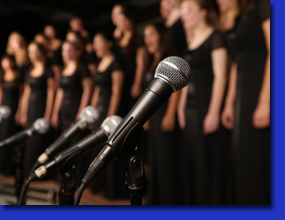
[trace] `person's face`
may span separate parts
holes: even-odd
[[[63,59],[65,62],[70,61],[76,60],[78,57],[78,52],[72,44],[65,42],[62,47],[62,55]]]
[[[1,65],[4,71],[6,71],[12,68],[13,64],[13,61],[9,60],[11,59],[6,58],[2,58],[1,63]]]
[[[10,45],[14,51],[20,49],[22,47],[21,40],[20,36],[17,34],[13,34],[10,39]]]
[[[115,5],[112,11],[111,16],[112,21],[115,26],[117,26],[118,18],[119,14],[121,14],[123,9],[122,8],[120,5]]]
[[[228,10],[236,6],[238,2],[238,0],[216,0],[216,1],[218,5],[219,9],[221,12],[224,11]]]
[[[66,40],[77,43],[78,41],[77,37],[74,33],[70,32],[68,34],[67,32],[66,39]]]
[[[82,19],[74,18],[76,19],[72,19],[70,22],[70,26],[73,31],[79,31],[83,29],[83,24],[81,20]]]
[[[48,38],[54,38],[55,36],[55,31],[53,27],[51,26],[46,26],[44,30],[44,35]]]
[[[160,5],[160,11],[161,17],[165,19],[169,14],[170,10],[170,8],[168,4],[167,0],[161,0]]]
[[[106,52],[108,52],[110,49],[112,45],[112,43],[106,40],[101,34],[97,34],[97,36],[96,34],[93,40],[93,48],[97,56],[97,57],[102,58]]]
[[[28,48],[28,55],[31,62],[33,63],[37,61],[41,61],[42,59],[42,55],[39,49],[38,50],[38,46],[34,43],[33,43],[29,45]]]
[[[144,41],[147,49],[150,54],[152,54],[158,51],[159,50],[159,46],[160,38],[159,33],[158,33],[153,25],[147,25],[144,30]]]
[[[181,21],[182,21],[184,27],[187,28],[191,28],[195,27],[198,23],[205,19],[206,15],[206,10],[201,10],[199,5],[198,4],[195,0],[186,0],[188,1],[183,1],[180,6]]]
[[[43,45],[47,50],[48,46],[48,42],[44,36],[40,35],[36,35],[34,39],[37,43]]]

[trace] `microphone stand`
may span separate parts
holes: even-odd
[[[14,153],[13,160],[15,164],[15,193],[17,197],[18,202],[20,197],[20,196],[22,189],[22,188],[24,181],[23,168],[22,170],[23,164],[24,146],[24,145],[25,144],[21,143],[14,147]]]
[[[75,175],[76,165],[73,165],[73,166],[65,168],[59,170],[61,177],[62,180],[59,195],[59,204],[62,205],[73,205],[74,203],[74,194],[76,190],[76,186]]]

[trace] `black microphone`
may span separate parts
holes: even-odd
[[[59,152],[70,139],[76,135],[87,129],[88,126],[93,124],[98,120],[99,116],[99,111],[95,108],[92,106],[88,106],[83,109],[79,119],[78,119],[73,123],[72,123],[66,131],[52,144],[47,148],[46,148],[45,152],[38,157],[36,164],[34,164],[32,171],[33,171],[39,166],[47,161]]]
[[[14,146],[18,144],[27,138],[36,134],[44,134],[48,131],[50,126],[48,120],[47,122],[44,118],[40,118],[36,120],[31,127],[20,132],[8,138],[2,142],[0,142],[0,149],[6,147],[10,146]]]
[[[106,118],[98,129],[90,134],[80,141],[73,146],[72,146],[58,154],[53,160],[35,170],[31,177],[28,179],[41,178],[52,172],[57,169],[59,169],[62,167],[71,166],[82,158],[82,156],[95,148],[96,146],[104,144],[104,143],[119,124],[122,120],[122,118],[118,116],[111,116]]]
[[[11,112],[10,108],[8,106],[2,105],[4,106],[0,106],[0,124],[4,118],[5,119],[6,119],[10,116]]]
[[[135,104],[128,114],[109,137],[104,147],[90,165],[88,170],[82,180],[82,185],[88,185],[107,165],[114,157],[119,158],[120,156],[124,156],[124,152],[128,150],[129,147],[135,148],[133,144],[142,129],[142,127],[145,123],[154,113],[170,96],[174,92],[180,90],[187,85],[190,79],[190,74],[191,72],[190,67],[184,59],[172,56],[167,58],[160,62],[156,70],[154,78],[139,99]]]

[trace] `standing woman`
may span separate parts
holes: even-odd
[[[44,117],[48,121],[50,121],[51,114],[53,106],[54,96],[54,79],[52,70],[46,66],[47,59],[46,52],[43,46],[34,42],[31,42],[28,47],[28,53],[31,64],[30,68],[26,71],[23,95],[21,103],[21,117],[20,122],[23,127],[29,127],[33,124],[36,119]],[[30,137],[26,142],[25,155],[24,162],[25,160],[24,175],[28,176],[29,172],[37,158],[44,150],[48,146],[48,142],[46,136],[36,136]]]
[[[20,72],[22,79],[24,79],[26,70],[27,70],[29,66],[27,50],[26,45],[26,43],[22,35],[17,32],[12,32],[9,37],[8,40],[6,51],[7,54],[12,55],[15,57],[16,65]]]
[[[123,93],[122,105],[125,106],[125,114],[127,114],[141,94],[142,92],[142,84],[145,58],[146,54],[146,50],[142,43],[136,36],[136,32],[135,21],[133,16],[128,10],[124,9],[118,16],[117,21],[117,26],[121,31],[121,36],[117,40],[116,45],[118,48],[118,52],[121,58],[121,61],[123,66],[123,70],[125,74],[124,88]]]
[[[191,79],[187,87],[182,90],[178,109],[180,126],[183,130],[183,139],[186,159],[188,166],[188,176],[184,179],[188,182],[185,191],[188,198],[187,204],[204,205],[212,205],[229,204],[229,200],[227,192],[228,188],[228,160],[229,156],[228,147],[228,134],[226,130],[220,123],[220,116],[223,104],[227,79],[227,58],[228,54],[225,41],[221,33],[216,30],[214,26],[217,20],[217,16],[210,1],[206,0],[184,0],[181,4],[181,18],[185,29],[191,33],[191,39],[184,57],[191,67]]]
[[[89,105],[91,95],[92,91],[92,80],[91,75],[89,71],[86,66],[80,63],[80,50],[79,46],[75,43],[69,41],[65,41],[62,46],[62,53],[63,61],[64,65],[63,70],[60,76],[60,84],[57,90],[56,96],[51,122],[52,126],[56,129],[59,128],[61,134],[77,119],[79,118],[82,111],[85,107]],[[76,181],[80,181],[83,177],[84,172],[88,169],[88,164],[84,163],[89,161],[81,160],[77,167],[76,174]],[[77,136],[70,140],[68,144],[72,144],[79,140],[84,134],[81,136]],[[77,182],[78,184],[81,182]]]
[[[20,113],[20,96],[22,92],[23,87],[20,75],[16,68],[16,65],[14,57],[6,54],[1,58],[1,62],[2,70],[0,70],[0,106],[4,105],[9,107],[11,111],[11,116],[7,119],[2,121],[0,125],[0,142],[18,132],[20,129],[19,125]],[[0,156],[0,172],[6,175],[12,175],[14,171],[14,167],[12,159],[14,151],[13,148],[2,149]]]
[[[183,192],[180,190],[184,174],[183,173],[182,166],[180,166],[181,147],[180,140],[180,131],[177,119],[176,112],[180,91],[177,92],[172,94],[168,101],[163,104],[154,114],[149,121],[148,144],[150,173],[148,184],[147,203],[155,205],[183,205]],[[148,24],[144,30],[144,40],[147,50],[150,55],[150,60],[145,77],[145,85],[149,84],[153,78],[155,73],[155,70],[160,61],[169,56],[174,55],[171,38],[169,38],[167,31],[163,24]]]
[[[97,108],[100,113],[100,117],[97,123],[96,122],[98,128],[105,118],[114,115],[118,115],[121,101],[124,78],[124,74],[118,60],[112,51],[113,41],[112,34],[105,32],[99,32],[94,37],[93,45],[95,53],[100,60],[97,66],[96,75],[94,78],[95,87],[91,102],[91,105]],[[114,159],[107,167],[105,172],[100,175],[99,179],[96,179],[92,187],[92,192],[96,193],[100,191],[106,197],[110,199],[115,199],[124,198],[128,196],[127,186],[124,185],[125,171],[124,167],[116,161]],[[99,153],[94,151],[94,156]]]
[[[230,75],[229,87],[222,116],[222,121],[225,127],[229,129],[233,129],[232,136],[232,149],[234,168],[234,204],[270,205],[270,0],[242,0],[229,2],[220,0],[217,2],[221,12],[221,16],[227,18],[228,23],[223,25],[228,32],[234,58]]]

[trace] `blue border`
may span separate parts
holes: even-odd
[[[87,207],[33,206],[18,207],[14,206],[0,206],[0,217],[2,220],[17,219],[39,219],[43,220],[60,219],[81,219],[86,217],[86,219],[110,218],[115,219],[126,219],[130,218],[138,220],[142,219],[145,220],[149,218],[165,219],[180,219],[184,218],[201,219],[259,219],[285,219],[285,195],[284,191],[285,187],[284,174],[284,157],[285,153],[284,138],[285,111],[284,107],[285,100],[284,96],[285,82],[284,65],[285,61],[284,57],[285,51],[284,43],[285,35],[285,26],[283,20],[285,4],[285,0],[271,0],[271,34],[272,38],[271,43],[271,88],[272,94],[271,122],[272,174],[272,205],[269,207],[254,207],[250,206],[236,207],[158,207],[115,207],[95,206]]]

